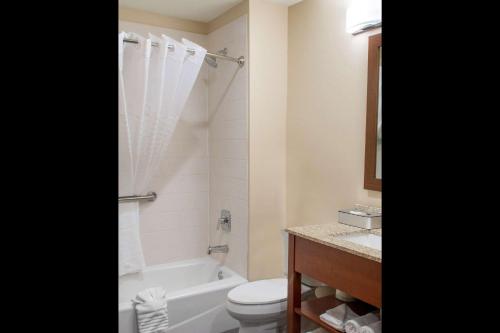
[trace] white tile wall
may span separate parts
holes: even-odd
[[[210,241],[212,245],[229,244],[229,254],[213,254],[220,260],[243,276],[247,277],[248,225],[248,74],[248,63],[241,69],[234,63],[219,60],[217,69],[209,67],[208,80],[209,101],[208,106],[209,119],[210,185]],[[247,16],[245,15],[209,34],[208,39],[209,50],[215,52],[227,46],[229,56],[238,57],[242,55],[248,60],[247,25]],[[230,233],[215,230],[221,209],[230,209],[232,217],[232,229]]]
[[[150,189],[159,193],[156,202],[141,204],[141,239],[147,265],[151,265],[205,256],[208,245],[229,244],[229,254],[214,254],[214,256],[243,276],[247,277],[248,218],[248,63],[241,69],[235,63],[218,60],[218,68],[214,69],[204,64],[179,122],[159,173],[154,180],[155,188]],[[119,30],[132,31],[147,36],[148,31],[158,35],[163,33],[178,40],[184,37],[205,47],[213,53],[227,46],[229,55],[237,57],[243,55],[248,60],[247,23],[247,14],[207,35],[202,35],[124,21],[120,21]],[[232,216],[232,230],[230,234],[215,230],[221,209],[230,209]]]

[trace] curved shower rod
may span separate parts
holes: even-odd
[[[245,65],[245,60],[244,56],[241,56],[237,58],[232,57],[224,55],[207,52],[206,55],[207,56],[213,57],[238,63],[239,67],[243,67],[244,63]],[[124,38],[122,42],[138,44],[140,42],[136,39]],[[188,53],[193,54],[195,53],[195,50],[188,48],[187,51]],[[151,45],[155,47],[159,47],[159,44],[155,42],[152,42]],[[174,45],[167,45],[170,50],[174,50]]]

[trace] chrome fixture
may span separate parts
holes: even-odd
[[[245,60],[244,56],[241,56],[237,58],[234,58],[226,55],[218,54],[207,52],[205,57],[217,58],[234,62],[238,63],[239,67],[243,67],[244,63],[245,65]],[[122,42],[138,44],[140,42],[136,39],[124,38]],[[195,53],[195,50],[188,48],[187,51],[191,55]],[[151,45],[155,47],[159,47],[159,44],[155,42],[152,42]],[[168,49],[170,50],[174,50],[174,45],[168,45]]]
[[[210,55],[207,55],[205,58],[205,62],[211,66],[211,67],[216,68],[218,67],[217,60],[218,59]],[[227,55],[227,48],[224,48],[224,49],[217,51],[217,54],[225,56]]]
[[[217,226],[217,230],[219,230],[221,227],[223,231],[230,232],[231,230],[231,214],[229,210],[223,209],[221,211],[221,216],[218,220]]]
[[[224,272],[220,271],[218,273],[218,279],[221,280],[224,278],[223,273]]]
[[[206,252],[210,255],[212,253],[228,253],[229,250],[228,245],[219,245],[215,246],[209,246],[208,248],[208,252]]]
[[[218,66],[217,62],[215,57],[210,56],[206,56],[205,58],[205,62],[209,65],[214,68],[217,68]]]
[[[217,54],[225,56],[227,56],[227,48],[224,48],[224,49],[217,51]]]
[[[155,201],[157,197],[157,194],[154,192],[149,192],[145,195],[139,195],[123,196],[119,197],[119,203],[123,202],[140,201]]]

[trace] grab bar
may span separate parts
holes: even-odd
[[[119,203],[123,202],[140,201],[155,201],[157,197],[157,194],[154,192],[149,192],[145,195],[139,195],[123,196],[119,197]]]

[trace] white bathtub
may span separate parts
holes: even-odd
[[[215,260],[209,256],[202,258],[148,267],[141,273],[127,275],[119,278],[119,333],[137,333],[137,327],[135,313],[131,301],[139,291],[152,287],[160,286],[166,289],[168,294],[167,308],[168,306],[169,327],[168,332],[177,333],[211,333],[234,332],[239,326],[238,322],[229,316],[225,308],[226,297],[229,290],[248,281],[231,270],[221,265]],[[219,272],[222,272],[222,279],[219,279]]]

